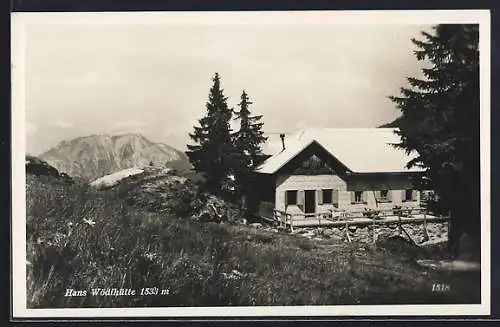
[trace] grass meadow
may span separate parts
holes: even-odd
[[[373,244],[345,243],[334,241],[315,241],[281,232],[277,233],[260,230],[241,224],[191,222],[184,203],[179,204],[183,210],[152,210],[125,199],[124,192],[131,192],[126,187],[100,191],[94,190],[84,183],[66,184],[48,177],[28,175],[26,184],[27,202],[26,226],[27,230],[27,308],[110,307],[180,306],[229,306],[369,304],[480,303],[480,282],[478,273],[449,273],[433,271],[419,267],[413,259]],[[133,289],[137,293],[133,296],[92,296],[90,291],[97,288]],[[164,294],[142,296],[138,293],[143,288],[165,290]],[[86,296],[65,296],[67,289],[87,290]],[[451,287],[445,292],[432,291],[433,284],[445,283]]]

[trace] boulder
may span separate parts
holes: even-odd
[[[262,224],[260,223],[254,223],[250,224],[250,226],[255,228],[258,229],[262,228]]]
[[[342,241],[343,239],[343,237],[339,235],[333,234],[332,233],[329,237],[330,240],[337,241]]]
[[[205,201],[197,205],[196,215],[195,213],[192,219],[195,221],[233,222],[234,223],[242,222],[241,218],[243,214],[242,210],[235,205],[216,196],[210,195]]]

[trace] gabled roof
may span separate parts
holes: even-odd
[[[276,172],[306,148],[315,140],[350,170],[355,173],[399,172],[422,171],[418,168],[407,169],[406,165],[416,154],[408,155],[402,150],[394,148],[391,144],[399,143],[400,139],[393,128],[375,128],[353,129],[341,128],[337,129],[329,128],[307,128],[285,136],[285,150],[282,150],[281,139],[277,138],[270,138],[270,142],[264,146],[264,150],[272,155],[255,170],[260,173],[271,174]]]

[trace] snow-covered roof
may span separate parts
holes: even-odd
[[[364,128],[354,129],[340,128],[336,129],[330,128],[307,128],[285,136],[285,149],[283,151],[280,136],[269,138],[268,143],[264,147],[264,151],[271,156],[255,170],[260,173],[271,174],[277,171],[302,151],[314,141],[318,142],[322,146],[343,164],[353,172],[365,173],[388,172],[399,172],[422,171],[418,168],[407,169],[406,165],[416,154],[407,155],[404,150],[394,148],[391,144],[399,143],[400,139],[393,128]]]

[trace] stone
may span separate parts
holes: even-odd
[[[335,232],[331,229],[323,229],[322,232],[323,235],[328,236],[330,236]]]
[[[312,232],[307,232],[300,235],[307,238],[311,238],[315,236],[316,235]]]
[[[337,241],[342,241],[344,238],[339,235],[332,234],[330,237],[330,240]]]
[[[250,224],[251,227],[258,228],[256,229],[262,228],[262,224],[260,223],[254,223]]]

